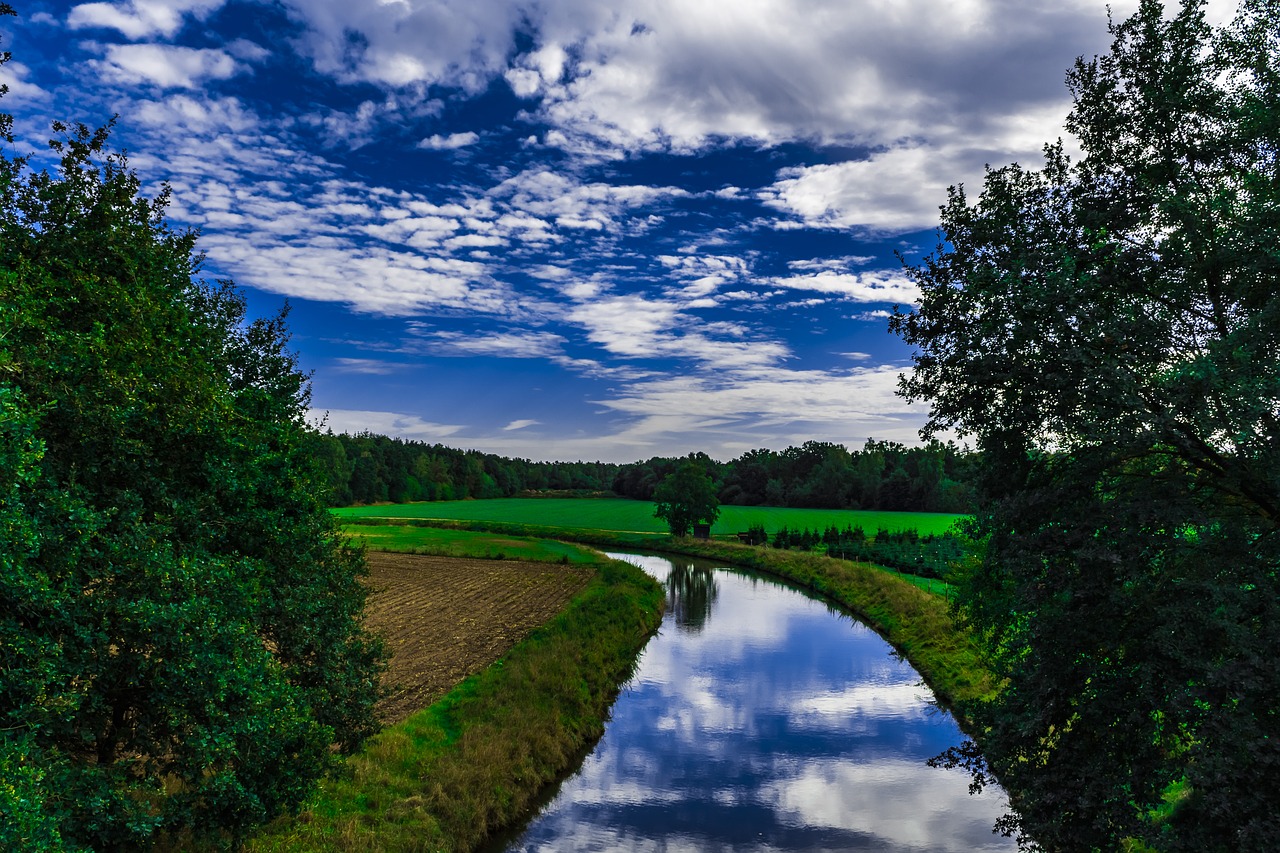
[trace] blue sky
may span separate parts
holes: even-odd
[[[859,446],[869,437],[915,443],[925,412],[893,395],[911,352],[885,330],[888,311],[915,298],[894,252],[915,260],[937,242],[937,209],[951,183],[978,187],[984,164],[1037,163],[1042,143],[1057,138],[1070,101],[1062,79],[1073,58],[1107,50],[1104,0],[614,0],[133,0],[115,3],[18,2],[19,18],[0,21],[13,62],[0,70],[23,150],[39,151],[52,118],[99,124],[118,113],[116,138],[153,192],[162,180],[173,186],[172,222],[201,229],[207,277],[233,277],[260,315],[290,301],[294,346],[313,377],[313,404],[336,432],[361,429],[533,459],[626,461],[701,450],[724,460],[758,447],[780,448],[813,439]],[[1112,3],[1119,16],[1137,3]]]

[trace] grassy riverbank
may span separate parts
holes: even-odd
[[[496,830],[518,819],[546,786],[603,732],[603,722],[619,685],[630,675],[639,650],[659,624],[663,599],[660,587],[639,569],[618,561],[596,561],[597,575],[566,609],[484,672],[467,679],[441,700],[371,739],[362,752],[346,761],[339,777],[326,780],[301,816],[273,824],[249,843],[250,851],[472,850]],[[490,536],[471,539],[466,549],[493,548]],[[454,614],[422,613],[422,619],[455,618]],[[542,546],[549,556],[567,556],[551,546]]]
[[[669,538],[657,546],[660,550],[724,562],[782,577],[839,603],[887,639],[920,673],[941,702],[956,711],[963,721],[964,703],[989,697],[998,685],[984,663],[977,639],[954,623],[946,597],[928,591],[921,579],[906,577],[879,567],[813,554],[720,542]]]

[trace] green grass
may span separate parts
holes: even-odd
[[[622,499],[596,499],[511,498],[487,500],[431,502],[339,508],[332,511],[343,519],[384,518],[419,519],[514,523],[564,529],[581,529],[656,534],[666,534],[665,524],[653,516],[654,506],[651,502]],[[871,534],[881,527],[892,530],[916,529],[921,535],[945,532],[963,515],[929,513],[807,509],[768,507],[722,506],[720,517],[713,528],[713,536],[730,536],[755,524],[762,524],[771,533],[782,527],[821,530],[833,525],[842,529],[849,525],[862,528]]]
[[[391,523],[367,523],[342,525],[343,532],[364,542],[370,549],[443,556],[489,559],[509,559],[542,562],[594,563],[599,561],[599,554],[589,549],[552,539],[518,537],[489,532],[437,528]]]
[[[300,816],[275,822],[248,843],[249,851],[333,851],[472,850],[497,830],[522,816],[545,786],[565,770],[603,733],[603,723],[620,684],[632,673],[638,653],[660,622],[663,596],[660,586],[636,567],[597,556],[598,575],[561,613],[485,671],[466,680],[440,701],[372,738],[359,754],[346,760],[340,773],[326,780]]]

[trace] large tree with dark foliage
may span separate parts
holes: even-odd
[[[7,850],[133,850],[178,842],[223,845],[276,814],[297,807],[332,761],[335,746],[350,750],[374,728],[380,648],[360,627],[362,556],[342,541],[324,505],[324,476],[313,461],[314,433],[306,426],[307,382],[288,349],[283,317],[247,323],[244,300],[229,283],[198,282],[193,234],[171,230],[164,221],[165,195],[148,201],[122,155],[109,153],[107,131],[55,125],[55,169],[43,173],[12,153],[11,120],[0,124],[0,403],[0,848]]]
[[[717,497],[715,484],[696,455],[692,455],[679,468],[660,483],[654,493],[655,510],[654,515],[666,522],[673,536],[687,536],[697,523],[713,524],[719,515],[719,501]]]
[[[912,272],[923,293],[918,310],[895,317],[893,327],[918,349],[914,373],[902,382],[907,397],[932,401],[931,432],[953,427],[974,438],[984,454],[990,503],[975,521],[986,551],[961,580],[960,610],[985,636],[1007,686],[987,706],[973,708],[987,762],[1018,796],[1023,825],[1051,850],[1115,850],[1129,836],[1163,851],[1262,851],[1280,847],[1280,665],[1280,211],[1280,2],[1245,0],[1236,24],[1214,31],[1194,0],[1168,15],[1158,2],[1144,0],[1135,16],[1114,25],[1110,54],[1078,62],[1067,78],[1076,103],[1067,123],[1085,152],[1077,163],[1052,145],[1039,172],[1014,165],[989,171],[976,204],[954,189],[941,217],[945,243]],[[976,751],[950,754],[984,771]]]

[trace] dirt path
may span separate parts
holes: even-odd
[[[391,724],[432,703],[467,676],[484,669],[532,631],[560,611],[568,601],[590,579],[592,571],[570,565],[412,555],[368,551],[370,596],[366,624],[385,637],[392,656],[386,679],[392,693],[378,705],[379,717]]]

